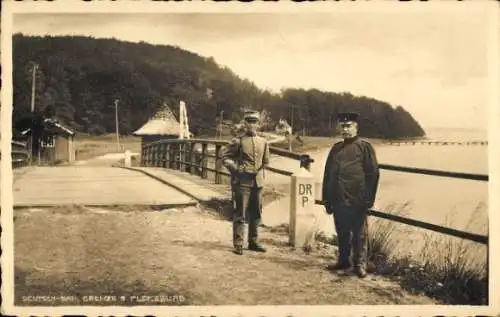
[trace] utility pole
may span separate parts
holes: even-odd
[[[32,88],[31,105],[31,112],[34,112],[35,106],[35,90],[36,72],[39,66],[35,63],[33,64],[32,73]]]
[[[116,131],[117,147],[118,151],[121,151],[121,149],[119,137],[119,131],[118,114],[118,104],[119,100],[117,99],[116,98],[114,102],[115,106],[115,119]]]
[[[35,108],[36,88],[36,72],[39,66],[35,63],[33,63],[32,68],[32,84],[31,105],[31,112],[33,115]],[[31,164],[33,160],[32,158],[33,154],[34,142],[34,133],[35,127],[33,122],[31,126],[31,135],[29,143],[30,164]],[[40,157],[40,146],[38,146],[38,157]]]
[[[221,110],[220,113],[219,123],[218,125],[217,132],[218,136],[222,139],[222,130],[223,122],[222,124],[223,118],[223,112],[225,111]],[[218,138],[217,136],[216,138]]]

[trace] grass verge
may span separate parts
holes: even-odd
[[[403,232],[401,224],[381,218],[370,217],[368,257],[368,272],[390,278],[397,281],[403,289],[411,293],[429,296],[444,304],[455,305],[488,305],[488,290],[487,247],[465,240],[433,232],[432,233],[416,228],[410,228],[411,232]],[[311,227],[310,241],[306,241],[305,253],[324,245],[331,246],[338,246],[337,237]],[[412,204],[407,202],[402,205],[391,204],[383,209],[390,213],[405,217],[409,212]],[[421,245],[408,246],[408,233],[419,237]],[[481,209],[479,205],[472,214],[465,230],[467,231]],[[288,225],[272,228],[274,231],[288,233]],[[446,221],[448,227],[453,227]]]
[[[136,153],[140,153],[141,142],[140,138],[132,136],[120,136],[120,151],[118,148],[115,135],[107,135],[95,136],[80,134],[75,137],[76,160],[85,160],[93,158],[97,156],[104,155],[109,153],[124,152],[126,149]]]
[[[423,293],[428,296],[439,300],[445,304],[474,305],[488,305],[488,275],[486,253],[486,248],[471,242],[437,233],[424,232],[422,241],[423,246],[417,254],[408,253],[398,254],[394,251],[399,240],[396,235],[398,223],[382,219],[375,219],[370,227],[369,238],[370,243],[368,260],[374,264],[376,273],[397,279],[403,288],[414,293]],[[402,208],[394,210],[396,214],[404,216],[410,204],[405,204]],[[476,208],[471,217],[470,223],[480,209]]]

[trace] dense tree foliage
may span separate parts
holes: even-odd
[[[203,57],[175,46],[155,45],[125,42],[114,39],[96,39],[89,37],[32,37],[16,34],[13,38],[14,98],[14,127],[18,129],[25,124],[30,109],[32,85],[33,63],[39,65],[35,73],[36,109],[54,114],[61,121],[77,131],[95,134],[115,131],[115,108],[114,101],[118,99],[120,133],[128,134],[142,126],[159,108],[165,100],[177,116],[179,100],[184,100],[187,104],[190,127],[197,134],[214,134],[216,117],[223,111],[224,119],[241,119],[241,109],[247,107],[267,111],[269,115],[268,129],[281,118],[293,123],[296,131],[304,131],[307,135],[326,136],[332,134],[336,114],[342,110],[356,110],[364,117],[360,128],[363,136],[389,138],[422,136],[424,132],[411,115],[400,106],[395,108],[386,102],[347,93],[324,92],[314,89],[286,89],[277,94],[262,90],[249,81],[240,78],[229,69],[218,65],[211,57]]]

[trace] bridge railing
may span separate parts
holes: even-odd
[[[25,143],[17,141],[11,141],[11,154],[12,168],[18,168],[23,167],[29,165],[30,160],[30,156],[28,151],[27,146]],[[1,157],[1,151],[0,153],[0,159]]]
[[[217,185],[223,183],[222,176],[231,177],[230,173],[222,166],[221,162],[222,148],[228,144],[228,141],[220,140],[198,139],[169,139],[158,141],[148,144],[142,146],[141,153],[141,166],[152,167],[161,167],[173,169],[199,176],[204,179],[208,179],[208,172],[214,173],[214,181]],[[292,152],[276,147],[270,146],[269,150],[271,154],[281,156],[300,161],[301,166],[309,168],[311,161],[310,156],[306,154],[300,154]],[[272,167],[267,167],[267,170],[290,177],[293,173],[289,171]]]
[[[420,228],[468,240],[479,243],[488,245],[488,236],[467,232],[425,222],[388,213],[378,211],[371,209],[373,210],[369,210],[369,215]],[[463,173],[445,171],[417,168],[407,167],[385,164],[379,164],[379,168],[383,170],[387,170],[424,175],[463,179],[479,181],[489,181],[489,176],[481,174]],[[316,204],[324,205],[324,202],[320,200],[316,200]]]
[[[207,171],[214,172],[214,180],[216,184],[221,184],[223,175],[230,177],[229,173],[224,170],[220,161],[222,148],[229,142],[221,140],[197,139],[181,140],[174,139],[158,141],[143,146],[141,154],[141,166],[160,167],[174,169],[198,175],[202,178],[207,178]],[[369,215],[412,226],[471,241],[482,244],[489,245],[488,236],[468,232],[434,224],[371,209]],[[433,176],[466,179],[474,181],[489,181],[488,175],[463,173],[443,171],[383,164],[379,164],[379,169]],[[270,153],[299,161],[301,166],[309,170],[313,161],[309,155],[296,153],[279,148],[270,146]],[[282,175],[291,176],[292,172],[268,166],[268,170]],[[213,158],[214,167],[208,167],[208,158]],[[323,201],[315,199],[315,204],[324,205]]]

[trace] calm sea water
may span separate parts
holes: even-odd
[[[488,132],[486,129],[475,129],[453,128],[430,128],[425,130],[428,138],[436,140],[442,140],[446,141],[447,140],[451,141],[453,140],[468,141],[487,140],[487,136]]]

